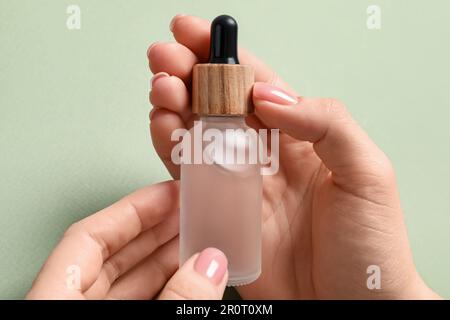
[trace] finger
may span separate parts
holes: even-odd
[[[30,297],[34,296],[32,292],[53,294],[68,298],[83,292],[91,286],[97,278],[105,261],[143,231],[147,230],[159,223],[171,213],[178,209],[178,183],[171,181],[150,186],[139,190],[133,193],[107,208],[74,224],[68,229],[60,242],[48,258],[30,292]],[[74,266],[80,270],[80,288],[69,288],[66,283],[68,268]]]
[[[179,43],[184,45],[196,54],[203,63],[208,59],[209,55],[210,27],[210,21],[195,16],[181,15],[176,15],[170,23],[170,29],[174,36],[174,37]],[[189,29],[193,33],[189,36]]]
[[[308,99],[291,96],[281,89],[264,83],[255,83],[253,91],[253,97],[256,113],[261,120],[268,126],[272,128],[278,128],[286,133],[299,140],[312,142],[317,154],[333,174],[333,178],[339,182],[341,177],[348,177],[355,174],[360,175],[389,176],[392,171],[390,164],[383,152],[374,144],[363,130],[353,120],[342,104],[331,99]]]
[[[160,294],[159,299],[168,300],[212,299],[221,299],[225,289],[228,278],[227,265],[227,260],[225,256],[220,250],[213,248],[207,248],[200,253],[195,255],[185,262],[181,267],[172,277],[168,282]]]
[[[117,280],[112,286],[106,296],[107,299],[136,299],[147,300],[153,298],[161,289],[174,273],[178,267],[178,248],[179,238],[177,236],[162,246]]]
[[[163,108],[153,109],[151,114],[150,125],[150,130],[153,144],[157,153],[171,175],[175,179],[179,179],[180,171],[179,165],[173,164],[171,157],[172,150],[179,141],[172,141],[171,138],[173,132],[178,129],[186,129],[185,124],[179,115],[176,113]]]
[[[154,107],[158,107],[165,108],[171,111],[178,113],[184,121],[188,120],[192,113],[189,107],[190,101],[189,93],[185,85],[181,79],[175,76],[171,76],[163,71],[154,75],[151,81],[150,101]]]
[[[171,26],[171,30],[176,40],[181,44],[188,48],[199,57],[199,60],[203,63],[207,61],[209,55],[210,37],[210,22],[199,17],[183,15],[177,15],[172,19]],[[239,50],[239,60],[241,64],[248,64],[254,66],[255,70],[255,75],[256,81],[267,82],[282,87],[290,92],[294,92],[274,71],[261,60],[246,50],[240,47]]]
[[[177,236],[179,231],[179,212],[177,210],[156,226],[142,233],[106,261],[105,261],[98,277],[94,283],[84,294],[87,299],[97,299],[105,297],[111,286],[115,281],[159,248],[169,241]]]
[[[147,53],[149,60],[149,64],[151,71],[155,74],[160,72],[164,72],[179,77],[186,83],[190,83],[190,79],[192,70],[192,66],[198,62],[196,55],[190,50],[184,46],[178,43],[166,43],[158,42],[151,45],[148,50]]]

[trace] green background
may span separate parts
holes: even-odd
[[[69,224],[104,207],[137,188],[170,178],[152,148],[148,132],[148,95],[150,74],[145,51],[150,43],[157,40],[172,40],[168,27],[172,16],[178,13],[192,14],[211,19],[222,12],[235,16],[240,25],[240,42],[263,58],[303,95],[335,97],[345,102],[355,117],[393,161],[396,169],[411,242],[419,271],[430,286],[446,298],[450,298],[450,231],[450,156],[449,39],[450,33],[450,1],[375,0],[319,1],[148,1],[74,0],[68,1],[0,0],[0,298],[22,298],[47,255]],[[81,30],[69,31],[66,26],[68,4],[78,4],[81,9]],[[381,30],[368,30],[366,9],[371,3],[381,6]]]

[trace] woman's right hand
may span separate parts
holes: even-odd
[[[264,177],[263,229],[263,273],[255,283],[237,288],[243,298],[257,299],[346,298],[366,299],[381,298],[432,298],[437,297],[424,283],[416,270],[409,245],[393,169],[389,160],[352,118],[342,103],[332,99],[317,99],[300,97],[267,66],[260,60],[243,49],[239,51],[241,63],[254,65],[256,72],[256,82],[253,92],[255,115],[249,117],[247,122],[255,128],[278,128],[283,132],[280,136],[280,168],[277,174]],[[191,127],[193,118],[190,108],[190,83],[193,64],[206,61],[209,48],[209,22],[196,17],[179,15],[172,20],[171,27],[176,43],[155,43],[148,49],[149,67],[154,74],[150,99],[154,107],[150,116],[153,145],[174,179],[179,179],[179,167],[171,162],[170,155],[174,143],[170,138],[173,129]],[[369,289],[367,284],[368,272],[374,266],[380,270],[381,289]]]

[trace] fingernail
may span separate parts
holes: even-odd
[[[147,57],[149,57],[150,52],[153,47],[160,42],[157,42],[159,41],[152,43],[147,50]]]
[[[194,265],[194,269],[199,273],[209,279],[213,284],[218,285],[222,280],[226,272],[227,268],[227,259],[224,254],[220,250],[213,248],[207,248],[202,251],[198,257]]]
[[[157,108],[158,107],[155,107],[150,111],[149,116],[149,120],[150,122],[154,119],[152,119],[155,111]]]
[[[186,16],[183,14],[177,14],[177,15],[173,17],[170,23],[169,27],[171,32],[173,32],[173,28],[176,20],[181,17]]]
[[[291,95],[287,92],[275,86],[265,83],[259,82],[254,84],[253,93],[254,98],[271,102],[284,105],[292,105],[298,103],[297,98]]]
[[[161,72],[157,73],[151,78],[150,83],[150,91],[154,86],[154,85],[158,79],[165,78],[165,77],[169,77],[170,75],[168,73],[164,72]]]

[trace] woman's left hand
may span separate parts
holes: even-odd
[[[178,271],[178,232],[179,228],[178,197],[178,183],[173,181],[150,186],[137,191],[107,208],[72,225],[65,233],[62,239],[45,263],[27,296],[28,299],[149,299],[153,298],[168,299],[222,299],[228,276],[226,258],[222,252],[213,248],[208,248],[190,258]]]

